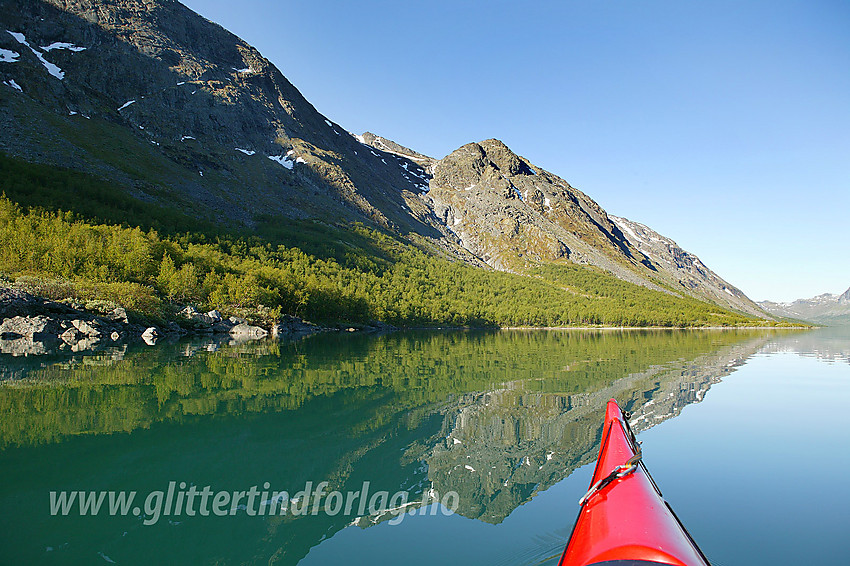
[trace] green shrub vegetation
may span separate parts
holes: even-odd
[[[0,156],[0,235],[5,245],[0,248],[0,272],[11,278],[26,276],[63,282],[64,296],[111,300],[146,316],[169,316],[175,304],[191,303],[203,308],[218,308],[224,312],[251,311],[270,318],[286,312],[319,322],[342,321],[355,323],[376,320],[404,326],[568,326],[573,325],[688,326],[753,324],[753,319],[690,298],[681,298],[626,283],[598,269],[568,264],[541,266],[527,276],[481,269],[433,256],[386,233],[362,225],[332,226],[316,222],[296,222],[286,219],[261,218],[258,230],[226,231],[210,222],[194,219],[177,209],[140,201],[119,188],[82,173],[26,163]]]

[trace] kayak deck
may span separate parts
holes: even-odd
[[[662,496],[640,458],[640,449],[619,406],[613,398],[608,402],[599,454],[588,494],[582,499],[581,508],[572,533],[560,561],[559,566],[636,566],[641,565],[709,566],[708,562]]]

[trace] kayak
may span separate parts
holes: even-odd
[[[558,566],[647,566],[654,565],[697,566],[710,566],[708,561],[664,499],[641,459],[640,447],[628,423],[628,415],[623,412],[615,400],[611,398],[607,406],[600,449],[590,488],[585,496],[581,498],[579,515]]]

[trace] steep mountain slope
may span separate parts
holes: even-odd
[[[840,295],[826,293],[807,299],[799,299],[795,301],[786,303],[767,301],[762,301],[758,303],[764,310],[778,317],[784,317],[806,321],[829,326],[841,326],[850,325],[850,288]]]
[[[626,281],[677,296],[688,296],[758,316],[765,316],[749,299],[672,242],[655,234],[643,239],[629,236],[651,230],[608,215],[595,201],[563,180],[514,153],[497,139],[467,144],[442,159],[434,159],[372,133],[354,137],[317,111],[275,66],[245,42],[173,0],[5,0],[0,6],[0,151],[27,161],[78,169],[111,182],[134,197],[221,224],[251,228],[307,219],[333,224],[360,221],[384,228],[422,248],[478,266],[519,273],[544,262],[594,265]],[[656,235],[665,246],[647,245]]]
[[[624,218],[609,215],[609,217],[622,231],[629,243],[652,261],[659,269],[671,274],[682,287],[689,289],[714,303],[757,316],[764,316],[764,311],[740,290],[727,282],[711,270],[696,256],[682,249],[672,240],[661,235],[644,225]]]
[[[366,132],[361,135],[355,136],[360,142],[380,150],[392,153],[397,156],[409,159],[415,162],[419,167],[415,172],[415,176],[419,177],[424,181],[430,179],[430,170],[437,160],[431,157],[425,155],[403,146],[393,141],[369,132]],[[426,182],[422,190],[429,190]]]
[[[403,231],[415,230],[428,235],[429,227],[421,225],[404,210],[404,191],[421,191],[402,167],[403,161],[378,151],[364,151],[361,143],[316,111],[278,70],[245,42],[174,1],[106,0],[93,3],[81,0],[8,0],[0,8],[0,47],[5,55],[0,65],[4,85],[0,92],[1,150],[26,159],[92,171],[147,199],[176,203],[190,210],[251,225],[260,216],[316,217],[328,220],[367,220]]]

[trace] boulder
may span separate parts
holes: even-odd
[[[124,324],[128,324],[130,320],[126,311],[123,307],[115,307],[107,316],[108,319],[112,321],[117,322]]]
[[[156,327],[148,327],[141,335],[142,339],[149,345],[153,345],[156,343],[157,339],[161,337],[161,334]]]
[[[17,316],[5,319],[0,326],[0,335],[12,340],[17,337],[26,337],[37,341],[52,340],[56,341],[61,330],[59,322],[44,315],[36,316]]]
[[[177,314],[191,320],[195,319],[199,315],[201,314],[193,305],[188,305]]]
[[[90,320],[76,319],[71,321],[71,324],[81,333],[87,336],[97,337],[101,335],[100,324],[97,320]]]
[[[180,311],[178,315],[183,317],[188,320],[207,325],[213,324],[213,319],[206,314],[199,312],[194,306],[190,305]]]
[[[240,323],[232,327],[229,332],[231,337],[239,339],[259,339],[268,335],[268,332],[264,329],[260,327],[250,325],[246,323]]]
[[[202,313],[193,306],[189,305],[179,312],[178,314],[189,320],[208,325],[213,325],[221,321],[222,321],[222,315],[216,310],[212,310],[206,313]]]

